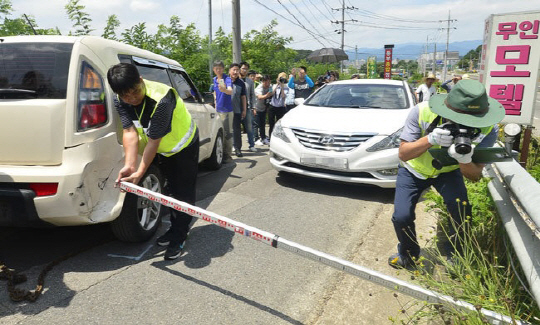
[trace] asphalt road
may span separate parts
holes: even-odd
[[[150,242],[135,244],[122,243],[114,239],[107,225],[33,230],[25,229],[0,229],[0,254],[7,265],[25,273],[29,280],[19,287],[30,289],[34,287],[39,273],[46,264],[59,257],[80,251],[77,255],[55,266],[46,278],[44,294],[34,303],[14,303],[9,300],[4,281],[0,281],[0,323],[5,324],[237,324],[328,324],[337,316],[343,321],[361,324],[388,322],[388,316],[397,313],[400,302],[389,302],[391,292],[323,265],[274,248],[201,221],[196,221],[187,242],[185,255],[175,261],[163,261],[164,250]],[[266,146],[260,153],[245,153],[244,157],[226,165],[218,172],[200,171],[198,181],[198,206],[321,251],[394,275],[394,271],[386,265],[386,258],[395,248],[396,243],[390,220],[394,190],[328,182],[279,174],[270,167]],[[166,230],[166,222],[160,229],[159,235]]]

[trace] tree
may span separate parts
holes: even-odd
[[[83,5],[79,5],[79,0],[70,0],[68,4],[65,7],[68,14],[69,19],[73,22],[73,27],[76,29],[74,34],[70,32],[70,35],[80,36],[81,35],[88,35],[95,30],[90,28],[90,24],[92,20],[90,19],[88,14],[84,12],[85,6]]]
[[[120,25],[120,21],[119,21],[117,16],[113,14],[113,15],[108,16],[107,23],[106,27],[105,27],[102,35],[100,35],[104,38],[113,40],[117,40],[116,34],[116,30]]]
[[[243,56],[244,60],[250,62],[251,68],[260,71],[264,73],[277,76],[277,74],[288,69],[293,66],[295,58],[298,52],[285,46],[292,41],[292,37],[283,37],[274,29],[278,25],[277,20],[272,20],[269,24],[263,27],[260,31],[256,30],[252,30],[245,34],[242,44]]]
[[[129,29],[125,29],[122,35],[122,42],[144,49],[151,51],[155,51],[153,37],[146,32],[146,26],[144,22],[143,23],[139,23],[133,26]]]
[[[0,24],[0,36],[30,35],[34,35],[34,29],[36,34],[44,35],[45,34],[60,34],[56,29],[42,29],[38,28],[36,21],[33,16],[25,16],[23,15],[19,18],[15,18],[13,19],[9,18],[13,10],[12,5],[10,0],[0,0],[0,14],[4,14],[3,20]]]

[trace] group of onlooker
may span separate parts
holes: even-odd
[[[242,126],[247,135],[249,146],[248,150],[252,152],[258,151],[255,145],[268,145],[274,127],[277,121],[283,117],[287,112],[295,107],[295,98],[307,98],[312,92],[315,85],[306,72],[306,67],[293,68],[290,74],[283,72],[279,73],[273,85],[270,75],[262,75],[251,69],[248,62],[234,63],[229,66],[228,74],[223,73],[225,68],[223,61],[214,61],[213,70],[215,75],[211,89],[214,93],[215,107],[223,122],[224,128],[224,150],[223,163],[231,162],[233,152],[238,157],[243,157],[241,136]],[[266,135],[266,121],[268,117],[269,133]]]
[[[437,93],[437,89],[434,84],[438,80],[433,73],[429,73],[423,80],[424,82],[416,89],[415,94],[417,101],[420,102],[428,101],[431,97]],[[441,84],[441,88],[443,88],[448,94],[452,89],[459,81],[463,79],[468,79],[470,78],[468,74],[464,74],[463,76],[456,74],[454,74],[451,79],[448,80]]]

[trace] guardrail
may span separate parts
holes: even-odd
[[[540,307],[540,207],[538,203],[540,196],[540,184],[515,160],[501,162],[497,162],[487,166],[486,171],[492,179],[488,187],[518,259],[530,288],[529,292],[532,294],[538,306]]]

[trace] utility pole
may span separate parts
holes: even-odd
[[[233,19],[232,32],[233,36],[232,42],[233,49],[232,47],[233,61],[235,63],[241,63],[241,34],[240,11],[240,0],[232,0],[232,9]]]
[[[426,68],[427,62],[427,56],[428,58],[427,51],[428,43],[429,39],[427,35],[426,39],[426,43],[424,51],[424,53],[422,61],[422,74],[424,78],[426,76],[427,66]]]
[[[210,80],[212,79],[213,71],[213,62],[212,43],[212,0],[208,0],[209,8],[209,41],[208,45],[209,49],[209,72]]]
[[[332,10],[338,11],[341,10],[342,12],[342,19],[341,21],[335,20],[337,21],[331,21],[331,23],[341,24],[341,30],[336,30],[334,31],[341,35],[341,50],[344,50],[344,33],[346,32],[345,27],[345,23],[348,22],[357,22],[359,21],[354,19],[346,20],[345,19],[345,10],[354,10],[359,9],[353,6],[351,7],[346,7],[345,4],[345,0],[342,0],[342,7],[337,9],[332,8]],[[341,67],[340,69],[342,74],[343,72],[343,61],[341,61]]]
[[[449,39],[450,27],[450,23],[458,20],[452,19],[450,17],[450,11],[449,9],[448,19],[446,20],[439,20],[439,22],[443,22],[446,21],[447,23],[447,27],[441,29],[446,29],[447,31],[446,50],[445,49],[444,59],[443,76],[443,80],[446,80],[447,78],[447,63],[448,55]],[[455,27],[451,27],[454,29],[455,29]]]
[[[434,45],[433,60],[432,71],[433,75],[436,75],[436,68],[437,56],[436,58],[437,52],[437,44],[435,39]]]

